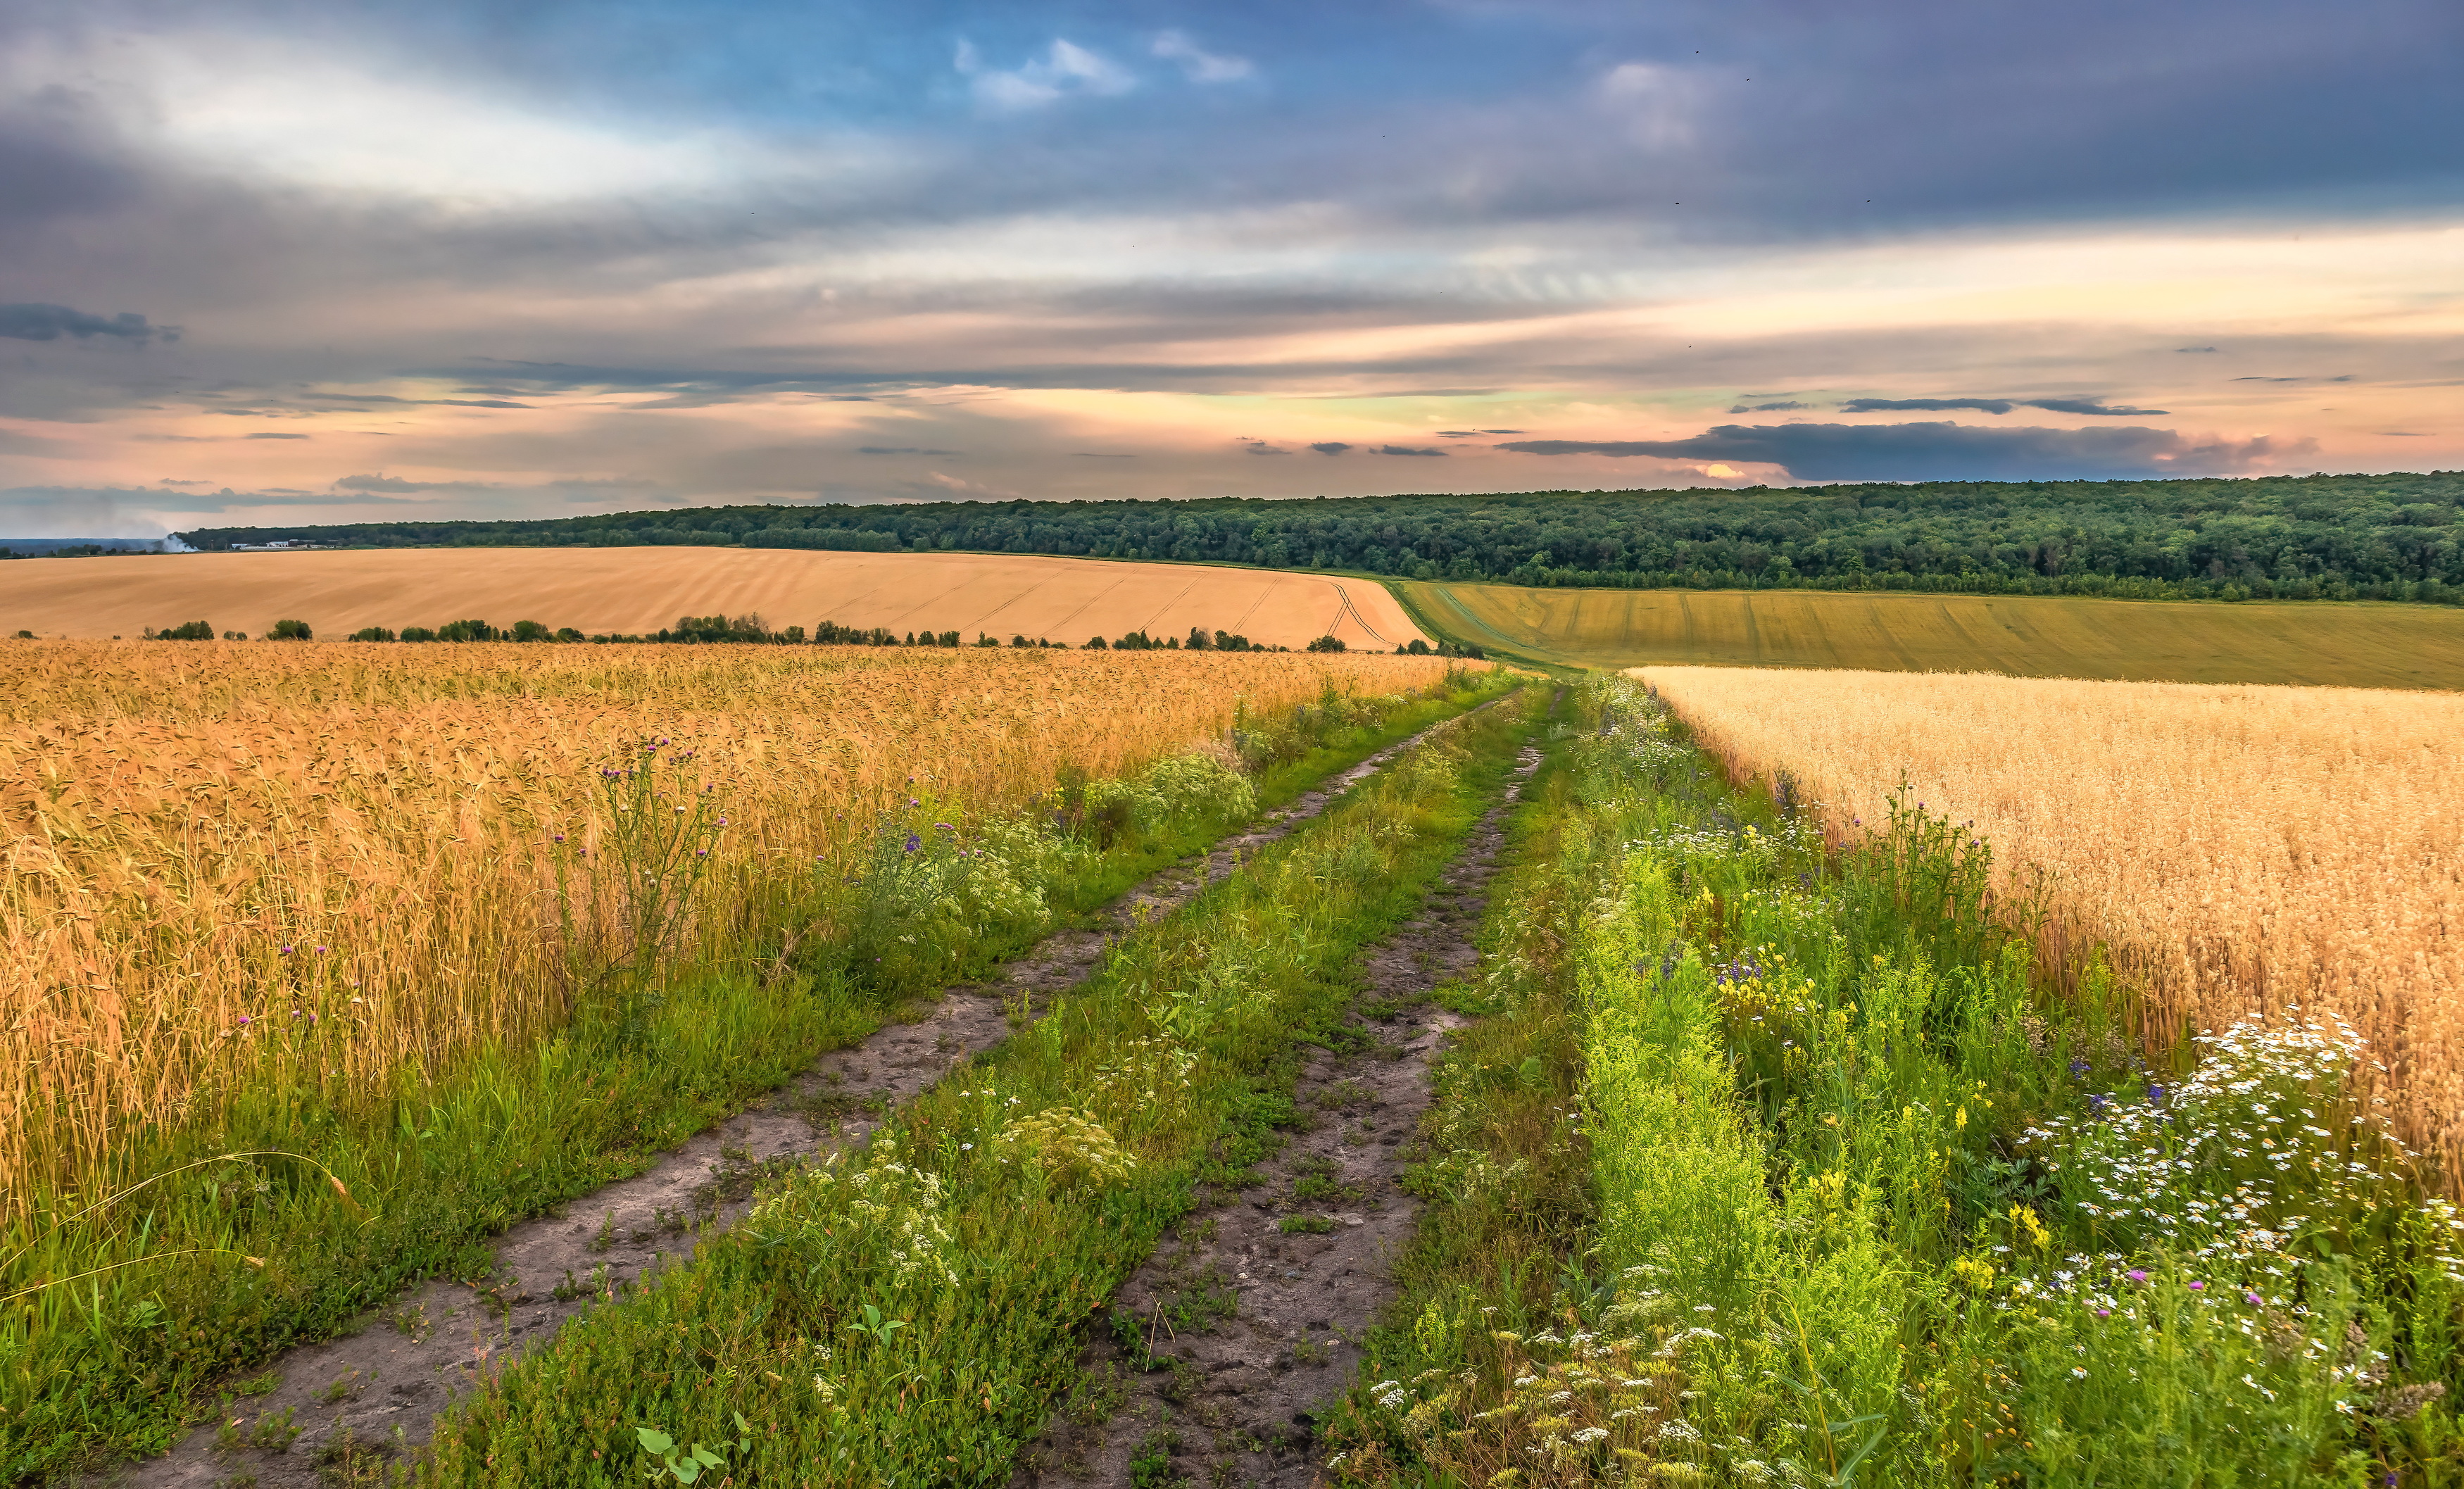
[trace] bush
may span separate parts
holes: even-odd
[[[428,627],[412,626],[403,628],[400,638],[405,643],[429,643],[437,641],[439,637],[436,631]]]
[[[376,625],[362,628],[351,635],[349,639],[355,642],[392,642],[397,640],[396,632],[388,628]]]
[[[549,641],[555,639],[555,632],[543,624],[533,620],[523,620],[516,623],[512,629],[511,640],[521,643]]]
[[[435,631],[435,639],[450,642],[479,642],[502,639],[502,633],[482,620],[465,620],[448,624]]]
[[[1309,652],[1340,653],[1347,649],[1346,643],[1329,633],[1312,640],[1306,648]]]
[[[268,634],[268,639],[278,640],[313,640],[313,630],[308,623],[298,620],[277,620]]]
[[[211,624],[202,621],[193,621],[157,632],[149,630],[145,634],[148,639],[170,640],[214,640],[217,633]],[[20,637],[31,637],[31,632],[20,631]]]

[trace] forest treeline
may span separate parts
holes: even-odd
[[[723,507],[517,521],[424,522],[201,530],[177,535],[200,550],[287,539],[353,546],[734,546],[887,552],[953,550],[1353,570],[1396,577],[1563,586],[1880,589],[2165,598],[2386,599],[2464,603],[2464,471],[2419,473],[2163,481],[1876,484],[1778,489],[1534,493],[1485,495]]]

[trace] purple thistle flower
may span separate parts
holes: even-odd
[[[903,850],[911,854],[918,851],[921,845],[921,840],[917,834],[911,832],[907,837]]]
[[[2195,1291],[2205,1291],[2206,1283],[2202,1281],[2191,1281],[2187,1284],[2189,1289]]]
[[[2134,1282],[2145,1282],[2147,1278],[2147,1273],[2143,1269],[2132,1269],[2125,1274],[2128,1280]]]
[[[285,955],[289,955],[293,953],[295,949],[292,945],[285,944],[280,949],[280,954]]]

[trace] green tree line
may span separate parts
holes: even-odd
[[[198,530],[178,536],[200,550],[286,538],[352,546],[729,546],[880,551],[971,551],[1352,570],[1394,577],[1560,586],[1884,589],[2170,598],[2381,599],[2464,602],[2464,471],[2425,473],[2160,481],[1873,484],[1785,489],[1576,492],[1265,500],[1223,499],[729,507],[515,521],[425,522]]]

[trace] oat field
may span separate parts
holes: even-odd
[[[1895,786],[1991,844],[2007,889],[2045,870],[2055,932],[2075,948],[2102,942],[2123,971],[2147,984],[2166,1012],[2198,1031],[2220,1031],[2244,1018],[2336,1013],[2367,1040],[2407,1139],[2440,1155],[2453,1174],[2464,1144],[2464,699],[2451,693],[2319,688],[2200,686],[1849,671],[1649,667],[1636,671],[1735,774],[1772,780],[1785,771],[1820,802],[1835,837],[1885,820]]]
[[[344,645],[18,643],[0,650],[0,821],[7,874],[0,895],[0,1190],[11,1215],[96,1171],[127,1133],[170,1127],[251,1089],[288,1090],[342,1108],[491,1040],[533,1035],[564,1017],[576,955],[615,936],[633,892],[607,882],[600,774],[657,738],[693,756],[672,777],[708,787],[717,806],[690,935],[710,950],[816,861],[847,848],[885,802],[928,804],[946,819],[1019,806],[1067,769],[1109,777],[1224,729],[1244,710],[1263,713],[1334,692],[1409,689],[1443,675],[1434,657],[661,646],[381,648]]]

